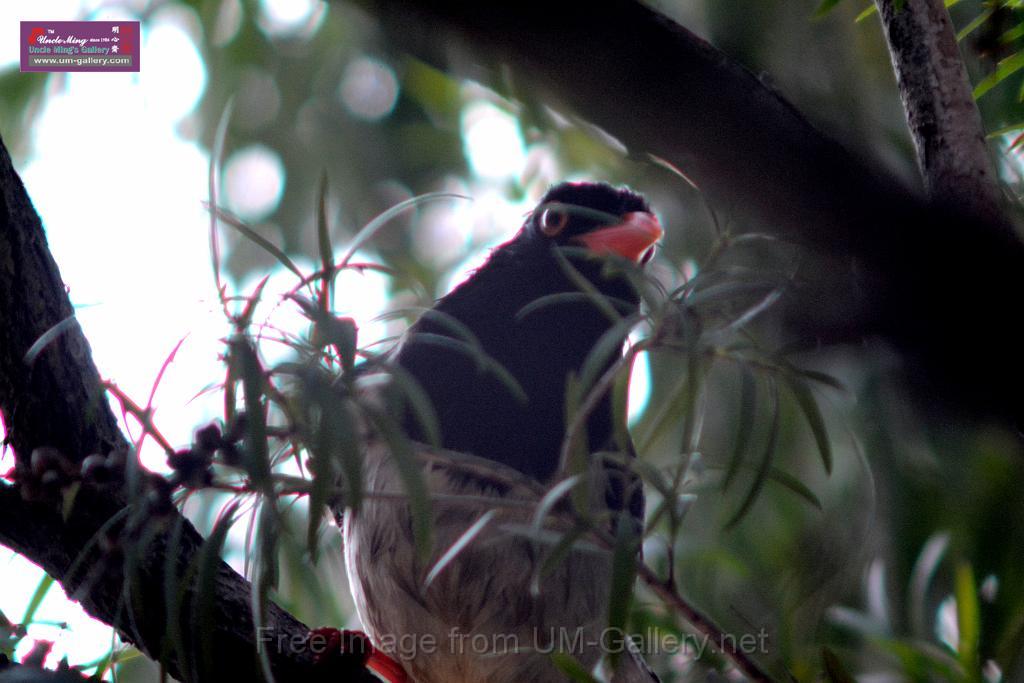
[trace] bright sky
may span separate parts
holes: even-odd
[[[215,297],[208,245],[209,220],[201,204],[207,195],[208,152],[178,133],[178,123],[195,109],[207,85],[205,67],[195,47],[202,27],[192,10],[173,5],[157,12],[144,26],[140,74],[67,74],[48,98],[32,127],[32,155],[21,174],[47,229],[48,239],[101,373],[139,401],[144,401],[167,355],[182,337],[185,341],[155,398],[157,424],[173,444],[188,444],[194,427],[220,415],[219,398],[192,400],[210,380],[224,374],[218,355],[226,328]],[[462,121],[466,155],[477,178],[470,187],[454,179],[454,190],[474,197],[474,201],[430,205],[418,232],[417,251],[425,260],[478,247],[455,271],[462,274],[485,257],[486,249],[512,235],[529,204],[509,202],[498,188],[523,173],[533,151],[526,148],[515,117],[482,100],[467,107]],[[287,189],[287,172],[274,150],[256,144],[236,152],[224,161],[223,199],[243,217],[257,219],[272,212]],[[43,622],[32,627],[31,635],[56,642],[50,664],[66,655],[72,665],[94,660],[110,648],[111,630],[88,618],[54,586],[36,617]],[[377,60],[359,57],[347,69],[337,92],[353,115],[372,120],[389,114],[399,90],[392,70]],[[0,27],[29,19],[133,19],[130,9],[104,10],[102,0],[4,0],[0,5]],[[321,0],[261,0],[260,25],[268,35],[297,34],[313,30],[325,11]],[[0,611],[18,621],[43,572],[0,547]],[[387,305],[383,276],[347,273],[339,285],[360,295],[347,298],[355,308],[341,312],[363,322],[362,340],[385,334],[368,322]],[[648,371],[642,361],[631,392],[634,413],[646,397]],[[306,324],[285,306],[277,307],[276,325],[296,333]],[[282,293],[295,284],[291,274],[273,273],[268,291]],[[17,62],[17,45],[0,41],[0,69]],[[141,454],[145,465],[164,470],[163,455],[150,444]],[[10,460],[0,460],[0,472],[10,468]]]

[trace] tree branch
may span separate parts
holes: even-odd
[[[618,138],[635,154],[652,153],[684,171],[716,203],[736,212],[747,225],[808,246],[818,258],[808,259],[800,278],[808,283],[788,299],[787,317],[792,333],[814,342],[860,344],[867,338],[882,337],[902,351],[908,375],[929,409],[946,408],[962,417],[1000,418],[1014,425],[1024,422],[1024,406],[1017,398],[1024,381],[1024,360],[1010,341],[1006,312],[1016,310],[1024,271],[1024,246],[1004,220],[980,220],[970,206],[931,207],[879,168],[859,158],[812,126],[795,108],[741,65],[641,2],[617,0],[595,3],[464,3],[453,0],[355,0],[377,16],[396,45],[446,69],[531,92],[544,101],[576,113]]]
[[[251,586],[222,561],[217,565],[211,634],[200,633],[196,626],[197,590],[191,584],[179,606],[179,625],[189,652],[167,654],[168,611],[164,575],[169,565],[181,576],[198,557],[204,540],[190,523],[173,510],[161,526],[156,519],[147,531],[152,539],[136,552],[137,565],[129,573],[123,557],[103,551],[103,543],[95,543],[102,525],[124,511],[127,500],[119,493],[102,492],[83,485],[66,520],[52,503],[25,502],[15,487],[0,484],[0,542],[41,566],[78,598],[92,616],[116,627],[120,634],[153,659],[166,661],[174,678],[192,681],[202,647],[211,647],[213,668],[203,676],[262,680],[256,653],[261,642],[278,681],[304,680],[311,675],[312,654],[303,645],[309,629],[274,604],[269,603],[259,638],[251,615]],[[88,345],[77,323],[67,328],[29,366],[24,359],[29,347],[44,333],[73,313],[57,268],[48,249],[40,221],[0,139],[0,405],[9,445],[13,447],[19,472],[28,472],[31,452],[42,446],[52,446],[73,461],[127,446],[102,391]],[[169,529],[181,526],[173,546]],[[83,570],[69,577],[75,563]]]
[[[1002,195],[985,140],[980,114],[973,98],[968,76],[961,58],[949,14],[941,0],[904,0],[898,10],[895,0],[876,0],[891,55],[906,116],[915,145],[918,163],[928,194],[936,201],[962,207],[983,219],[995,222],[1003,221]]]

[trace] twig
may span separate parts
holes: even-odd
[[[752,681],[769,681],[773,680],[739,645],[735,638],[730,637],[707,616],[684,599],[670,586],[660,579],[650,567],[640,561],[637,566],[638,576],[649,588],[676,611],[700,633],[708,638],[709,644],[728,658]]]

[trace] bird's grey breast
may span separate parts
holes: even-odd
[[[402,498],[403,484],[386,448],[378,444],[367,452],[366,485],[373,493],[356,515],[345,515],[344,524],[346,565],[360,617],[374,643],[404,665],[417,683],[564,681],[549,657],[553,649],[566,649],[588,667],[594,665],[601,654],[598,647],[605,622],[610,566],[608,557],[597,549],[573,551],[546,574],[537,577],[547,550],[523,534],[531,522],[537,498],[536,487],[513,470],[459,455],[459,467],[445,461],[444,451],[434,451],[422,464],[429,488],[441,498],[433,504],[434,550],[426,562],[417,557],[410,507]],[[491,521],[425,586],[427,576],[442,556],[486,514]],[[545,532],[554,538],[568,531],[568,522],[554,517]],[[484,476],[467,476],[465,462],[470,469],[484,467]]]

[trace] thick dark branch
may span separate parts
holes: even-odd
[[[1016,309],[1024,271],[1024,246],[1005,223],[979,221],[970,209],[931,208],[886,173],[860,159],[813,127],[795,108],[755,76],[704,41],[638,1],[622,0],[581,4],[569,15],[566,3],[465,3],[454,0],[357,0],[376,15],[402,48],[446,68],[462,68],[465,74],[513,84],[602,127],[637,154],[650,153],[670,162],[696,181],[712,200],[767,230],[810,247],[820,257],[802,274],[811,281],[791,301],[788,316],[798,335],[826,342],[859,343],[866,338],[880,335],[903,350],[909,371],[932,405],[944,401],[955,411],[1020,420],[1024,412],[1017,395],[1024,382],[1024,361],[1010,340],[1006,314]]]
[[[26,470],[33,449],[49,445],[73,460],[126,445],[101,389],[86,340],[76,324],[68,328],[29,365],[24,361],[27,350],[42,334],[73,313],[59,273],[47,247],[41,223],[0,140],[0,411],[20,470]],[[67,521],[54,504],[25,502],[14,487],[0,484],[0,542],[38,564],[80,599],[89,614],[116,627],[123,636],[156,660],[166,648],[168,608],[164,593],[166,554],[171,552],[179,576],[198,556],[203,540],[195,529],[176,513],[143,529],[153,537],[137,553],[140,564],[126,582],[124,557],[94,542],[102,525],[125,508],[125,500],[117,493],[102,493],[85,487],[79,492]],[[172,676],[185,681],[200,658],[200,638],[210,637],[205,644],[212,648],[214,670],[205,673],[220,678],[256,681],[262,678],[257,657],[257,636],[251,614],[251,589],[247,581],[222,562],[218,568],[211,634],[200,633],[195,617],[195,589],[187,591],[181,604],[181,624],[188,653],[167,656]],[[264,647],[279,682],[309,677],[312,654],[301,645],[308,628],[272,603],[265,618]],[[171,547],[169,530],[180,523],[180,539]],[[74,577],[67,573],[92,543]],[[182,658],[191,662],[183,672]]]
[[[949,14],[942,0],[905,0],[897,10],[895,0],[876,0],[897,77],[901,97],[916,149],[919,166],[929,195],[936,201],[961,206],[990,221],[1003,221],[1001,191],[985,141],[980,114],[973,98],[969,81],[959,50]]]

